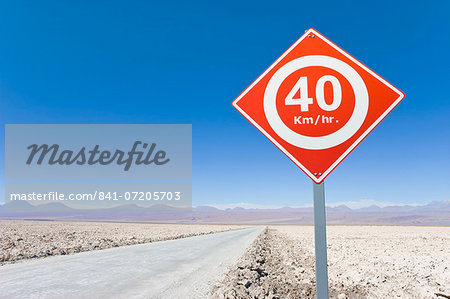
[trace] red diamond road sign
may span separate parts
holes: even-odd
[[[316,183],[320,183],[384,118],[404,98],[404,94],[374,72],[313,29],[309,29],[237,98],[233,102],[233,106],[280,149]]]

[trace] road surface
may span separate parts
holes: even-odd
[[[227,271],[229,266],[234,265],[247,248],[263,229],[261,226],[252,228],[152,243],[128,246],[80,253],[68,256],[58,256],[6,265],[0,267],[0,298],[135,298],[205,298],[214,284],[222,280]]]

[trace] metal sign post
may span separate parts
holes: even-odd
[[[315,242],[316,270],[316,295],[318,299],[328,299],[328,283],[327,260],[326,226],[325,200],[324,187],[324,183],[323,181],[319,184],[313,182],[314,211],[314,220]]]

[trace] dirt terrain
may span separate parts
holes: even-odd
[[[181,238],[247,227],[242,225],[206,225],[184,224],[159,224],[135,223],[80,222],[40,221],[17,221],[1,220],[0,225],[0,265],[26,259],[46,257],[56,255],[65,255],[80,252],[129,245]]]
[[[450,295],[450,227],[400,226],[329,226],[327,230],[330,298],[443,298]],[[248,227],[239,225],[150,224],[140,223],[63,222],[55,221],[0,221],[0,264],[12,263],[21,260],[57,255],[63,255],[86,251],[186,237]],[[263,231],[226,275],[223,280],[212,287],[210,298],[315,298],[314,245],[313,226],[273,225]]]
[[[329,287],[331,298],[445,298],[435,294],[450,295],[450,254],[448,249],[450,244],[450,227],[420,227],[410,226],[406,227],[386,226],[332,226],[327,228],[328,238]],[[223,281],[212,289],[211,298],[315,298],[314,249],[313,226],[270,226],[252,245],[234,268],[232,268]]]

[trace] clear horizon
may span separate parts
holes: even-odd
[[[434,203],[450,203],[450,200],[438,201],[434,201],[423,204],[414,203],[406,204],[390,202],[381,202],[370,200],[362,200],[358,201],[339,202],[331,203],[326,203],[326,207],[333,208],[341,206],[345,206],[356,211],[358,209],[376,206],[380,208],[391,207],[402,207],[406,206],[419,207],[425,206]],[[251,209],[269,209],[292,208],[312,208],[314,205],[294,206],[275,206],[252,204],[244,203],[216,204],[193,205],[192,208],[205,207],[211,207],[222,210],[238,208]],[[72,202],[62,201],[32,201],[19,200],[15,201],[10,201],[7,203],[20,202],[25,202],[34,206],[39,206],[54,203],[62,204],[71,208],[78,209],[86,209],[86,207],[80,207],[69,204]],[[144,208],[149,207],[149,205],[142,205],[133,202],[129,202],[125,204],[115,204],[107,206],[92,206],[90,205],[88,209],[97,210],[95,209],[113,208],[121,206],[136,206]],[[170,204],[153,204],[156,205],[166,205],[170,206]],[[0,207],[6,203],[0,202]]]

